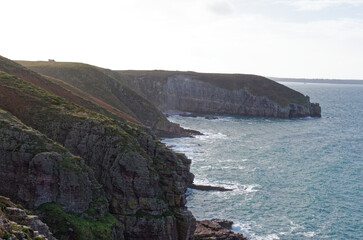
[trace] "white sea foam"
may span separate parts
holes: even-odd
[[[250,234],[249,229],[250,231],[251,227],[249,224],[243,224],[239,222],[234,222],[234,224],[232,226],[232,231],[234,232],[241,233],[247,236],[251,235]]]
[[[261,186],[257,184],[252,184],[254,185],[243,185],[242,190],[247,193],[251,193],[259,191],[259,189],[257,189]]]
[[[267,234],[269,235],[261,236],[256,236],[251,239],[260,240],[276,240],[280,239],[278,235],[276,234]]]
[[[200,135],[196,136],[196,138],[203,141],[207,140],[216,139],[226,139],[227,137],[228,136],[224,134],[219,132],[218,133],[204,132],[203,134],[205,135]]]
[[[304,227],[298,224],[295,224],[293,221],[289,220],[289,222],[291,226],[290,233],[291,233],[296,230],[299,229],[306,229]]]
[[[300,232],[296,234],[299,235],[303,235],[304,237],[311,238],[315,236],[317,234],[314,232]]]
[[[256,226],[256,223],[253,222],[249,223],[245,223],[235,222],[232,227],[232,231],[244,234],[250,240],[276,240],[280,239],[278,235],[279,234],[274,233],[266,235],[257,235],[252,231],[252,225],[256,227],[262,227],[260,226]]]

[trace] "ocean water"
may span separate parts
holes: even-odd
[[[201,131],[205,135],[192,138],[164,139],[165,143],[176,151],[184,153],[192,160],[191,170],[195,175],[195,183],[222,186],[234,190],[230,192],[188,190],[187,205],[197,219],[224,218],[234,221],[233,230],[247,234],[250,239],[363,239],[363,85],[310,84],[296,83],[283,83],[286,85],[311,97],[311,102],[319,102],[322,108],[322,118],[284,119],[220,116],[215,120],[208,120],[202,117],[194,118],[172,116],[168,119],[185,127]]]

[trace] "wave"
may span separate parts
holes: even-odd
[[[196,136],[196,139],[202,140],[202,141],[206,140],[217,139],[227,139],[228,136],[220,132],[217,133],[205,132],[202,131],[202,133],[205,135],[200,135]]]
[[[275,233],[264,235],[257,235],[253,232],[251,231],[252,227],[251,225],[256,225],[254,222],[250,223],[243,223],[237,222],[232,225],[232,231],[244,234],[250,240],[277,240],[281,238]]]
[[[277,234],[267,234],[269,235],[261,236],[255,236],[255,238],[253,239],[260,240],[276,240],[280,239]]]
[[[300,239],[302,235],[304,239],[308,239],[312,238],[316,236],[316,232],[311,231],[309,232],[295,232],[296,229],[303,229],[305,228],[301,226],[290,221],[291,228],[289,232],[270,233],[265,235],[261,235],[257,234],[252,230],[262,228],[262,226],[255,223],[257,222],[253,222],[242,223],[237,221],[236,223],[235,221],[232,227],[232,231],[244,234],[250,240],[276,240],[280,239],[281,236],[283,239],[288,238],[294,239],[294,235],[295,236]]]
[[[314,232],[299,232],[295,235],[303,235],[304,237],[311,238],[315,236],[317,234]]]
[[[196,178],[194,181],[195,184],[200,185],[210,185],[218,187],[223,187],[228,189],[232,189],[234,191],[228,192],[223,192],[223,194],[241,194],[241,193],[245,194],[254,193],[260,191],[261,187],[261,185],[257,184],[244,184],[232,182],[225,182],[209,181],[205,179],[200,179]]]

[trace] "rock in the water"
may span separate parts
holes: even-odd
[[[191,184],[189,187],[193,189],[204,191],[233,191],[232,189],[228,189],[223,187],[216,186],[204,185],[199,185]]]
[[[243,234],[237,233],[232,232],[231,230],[233,222],[231,221],[226,220],[222,219],[210,219],[212,220],[207,220],[197,221],[196,230],[194,234],[194,239],[197,240],[214,240],[212,239],[219,240],[245,240],[247,239]]]
[[[218,117],[214,116],[206,116],[205,119],[212,120],[218,119]]]

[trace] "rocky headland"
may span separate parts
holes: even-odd
[[[225,114],[264,117],[287,118],[310,117],[321,117],[321,109],[318,103],[311,103],[309,97],[280,84],[266,78],[260,76],[237,74],[212,74],[188,72],[146,71],[117,71],[119,78],[128,86],[153,103],[162,111],[168,111],[173,110],[203,114]]]
[[[175,153],[168,149],[144,128],[140,126],[118,121],[71,103],[19,78],[0,72],[0,95],[5,97],[0,100],[1,113],[0,118],[0,163],[1,167],[0,176],[2,184],[0,188],[0,194],[10,197],[28,208],[37,212],[48,225],[56,238],[64,239],[187,239],[192,238],[195,227],[195,219],[185,206],[187,186],[192,183],[194,176],[189,172],[190,160],[183,155]]]

